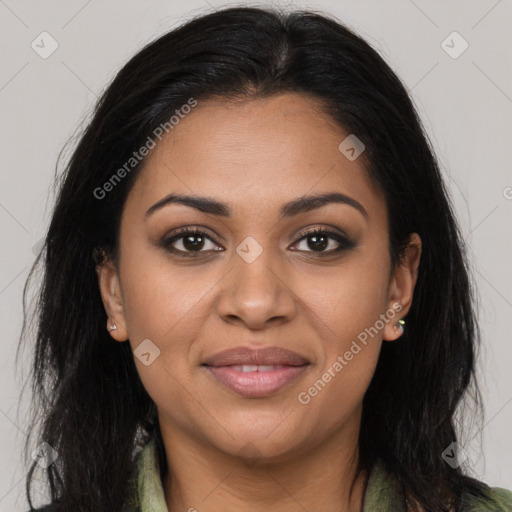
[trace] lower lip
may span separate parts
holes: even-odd
[[[252,372],[244,372],[234,369],[230,366],[216,367],[210,366],[206,366],[207,370],[220,382],[233,391],[242,396],[250,398],[265,397],[276,393],[297,379],[306,369],[308,365],[300,366],[286,366],[273,370],[260,372],[256,371]]]

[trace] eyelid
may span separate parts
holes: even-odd
[[[169,236],[164,236],[164,241],[167,241],[180,238],[187,235],[194,234],[202,235],[220,245],[221,243],[221,238],[216,235],[211,233],[208,229],[203,227],[204,226],[197,225],[193,226],[187,226],[175,229]]]
[[[299,232],[296,236],[297,236],[301,239],[308,235],[318,233],[325,233],[330,235],[334,235],[338,237],[343,239],[348,242],[351,241],[350,237],[342,230],[334,226],[323,224],[325,225],[316,225],[312,227],[305,228]]]

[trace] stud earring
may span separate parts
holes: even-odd
[[[401,319],[400,319],[395,326],[395,329],[399,329],[401,332],[402,335],[404,332],[404,330],[405,320]]]
[[[111,324],[109,327],[109,331],[111,332],[117,329],[117,328],[116,324]]]

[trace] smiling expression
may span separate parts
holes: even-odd
[[[314,98],[290,93],[242,101],[203,101],[153,149],[128,196],[122,213],[118,267],[105,265],[100,276],[101,293],[110,319],[119,327],[111,334],[120,341],[128,339],[134,350],[145,339],[158,347],[160,354],[148,367],[135,357],[141,381],[156,404],[163,430],[189,436],[232,455],[250,442],[264,458],[283,457],[320,443],[332,434],[347,429],[357,432],[363,397],[373,375],[383,339],[394,340],[399,336],[392,326],[408,312],[415,278],[392,272],[389,250],[387,210],[383,195],[364,168],[364,155],[350,162],[337,147],[349,135],[320,110]],[[266,377],[246,367],[224,370],[230,383],[213,373],[205,361],[220,352],[241,347],[256,349],[275,346],[292,352],[307,361],[299,368],[259,368],[270,373]],[[400,314],[376,334],[306,406],[296,399],[328,370],[364,329],[375,325],[381,314],[398,302],[404,305]],[[267,391],[250,394],[259,384]],[[274,388],[268,382],[268,378],[280,381]],[[232,382],[242,382],[240,392]],[[239,359],[239,366],[252,363]]]

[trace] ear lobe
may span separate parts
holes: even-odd
[[[124,305],[118,270],[115,265],[111,260],[107,259],[95,267],[98,277],[98,283],[103,304],[108,318],[106,327],[112,337],[118,341],[124,341],[128,339],[124,310]],[[109,327],[114,323],[116,327],[113,331]]]
[[[417,279],[422,247],[422,243],[421,239],[417,233],[411,233],[409,243],[404,251],[403,256],[395,271],[389,286],[388,297],[388,307],[398,312],[394,318],[389,322],[385,326],[383,338],[388,341],[394,341],[402,335],[402,330],[398,328],[397,322],[401,319],[405,319],[412,305],[413,294]],[[402,305],[399,311],[395,303]]]

